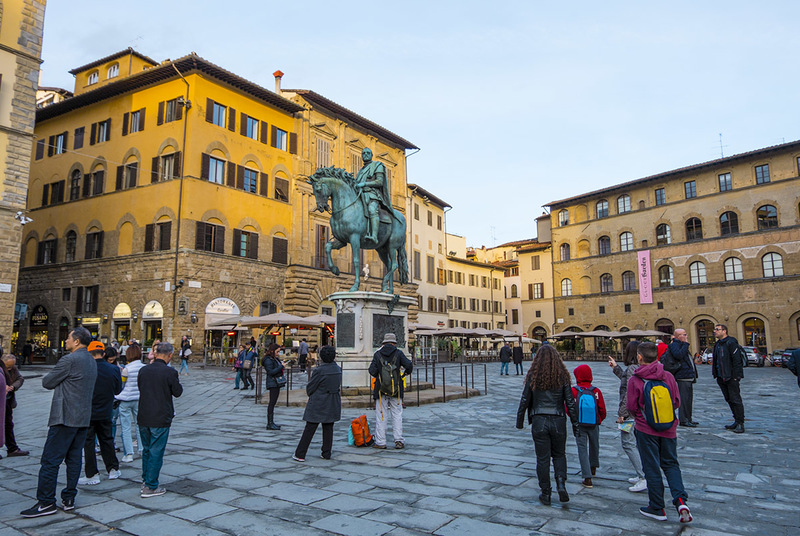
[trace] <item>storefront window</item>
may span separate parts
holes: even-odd
[[[767,345],[764,321],[758,318],[752,317],[745,320],[744,325],[744,340],[741,344],[744,346],[753,346],[758,348],[759,353],[766,354],[767,350]]]

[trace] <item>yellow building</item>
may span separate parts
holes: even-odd
[[[178,340],[184,333],[212,348],[228,343],[222,321],[236,315],[260,315],[281,310],[299,315],[327,312],[324,296],[353,282],[332,277],[319,255],[327,236],[328,215],[310,212],[316,207],[306,177],[318,167],[334,165],[351,169],[350,153],[368,146],[390,171],[397,208],[405,209],[405,148],[414,146],[366,119],[308,90],[270,91],[193,54],[160,64],[129,48],[70,71],[75,77],[74,97],[43,107],[37,112],[36,143],[33,151],[28,206],[35,223],[24,230],[19,299],[36,311],[37,322],[17,326],[22,337],[32,336],[54,356],[72,325],[83,324],[102,339]],[[349,250],[337,256],[347,262]],[[334,142],[323,148],[322,139]]]
[[[23,226],[29,220],[25,213],[30,161],[29,157],[33,139],[36,98],[36,82],[39,73],[45,5],[45,0],[20,0],[13,2],[3,2],[0,17],[0,157],[3,163],[3,172],[0,181],[0,343],[7,352],[13,347],[12,332],[15,317],[21,316],[24,311],[14,308],[17,302],[20,243]]]
[[[464,237],[447,233],[447,259],[448,327],[481,328],[488,329],[505,328],[505,313],[503,303],[503,288],[501,281],[504,270],[493,264],[470,259]]]
[[[678,327],[688,329],[693,352],[701,351],[713,343],[713,324],[723,323],[742,345],[758,346],[763,352],[800,346],[800,307],[796,298],[800,273],[800,142],[790,142],[654,175],[550,203],[551,214],[556,317],[563,329],[584,330],[656,329],[669,332]]]
[[[37,323],[17,326],[24,337],[33,336],[44,348],[58,349],[71,326],[82,324],[103,338],[122,339],[130,336],[147,341],[158,338],[176,341],[184,333],[201,340],[210,320],[226,314],[254,314],[283,305],[283,278],[288,261],[296,145],[296,114],[303,108],[193,54],[159,64],[129,49],[70,71],[75,75],[74,97],[38,109],[27,207],[33,221],[23,235],[20,300],[36,312]]]

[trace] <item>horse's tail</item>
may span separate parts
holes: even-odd
[[[407,257],[406,249],[405,244],[398,249],[398,257],[397,257],[399,276],[399,282],[402,284],[407,284],[409,281],[409,275]]]

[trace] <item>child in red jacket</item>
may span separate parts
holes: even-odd
[[[596,473],[596,469],[599,465],[599,426],[606,417],[606,409],[602,392],[592,385],[593,377],[591,368],[586,364],[576,367],[573,373],[576,379],[577,385],[571,388],[575,398],[579,416],[579,424],[575,425],[574,430],[583,479],[582,486],[589,488],[593,487],[592,478]]]

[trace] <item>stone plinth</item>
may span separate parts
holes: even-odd
[[[380,347],[384,335],[390,332],[396,334],[398,347],[408,356],[408,307],[417,303],[417,298],[373,292],[359,291],[355,292],[337,292],[328,296],[329,300],[335,302],[337,309],[336,320],[336,341],[337,359],[343,370],[343,387],[369,387],[371,379],[367,372],[374,353]]]

